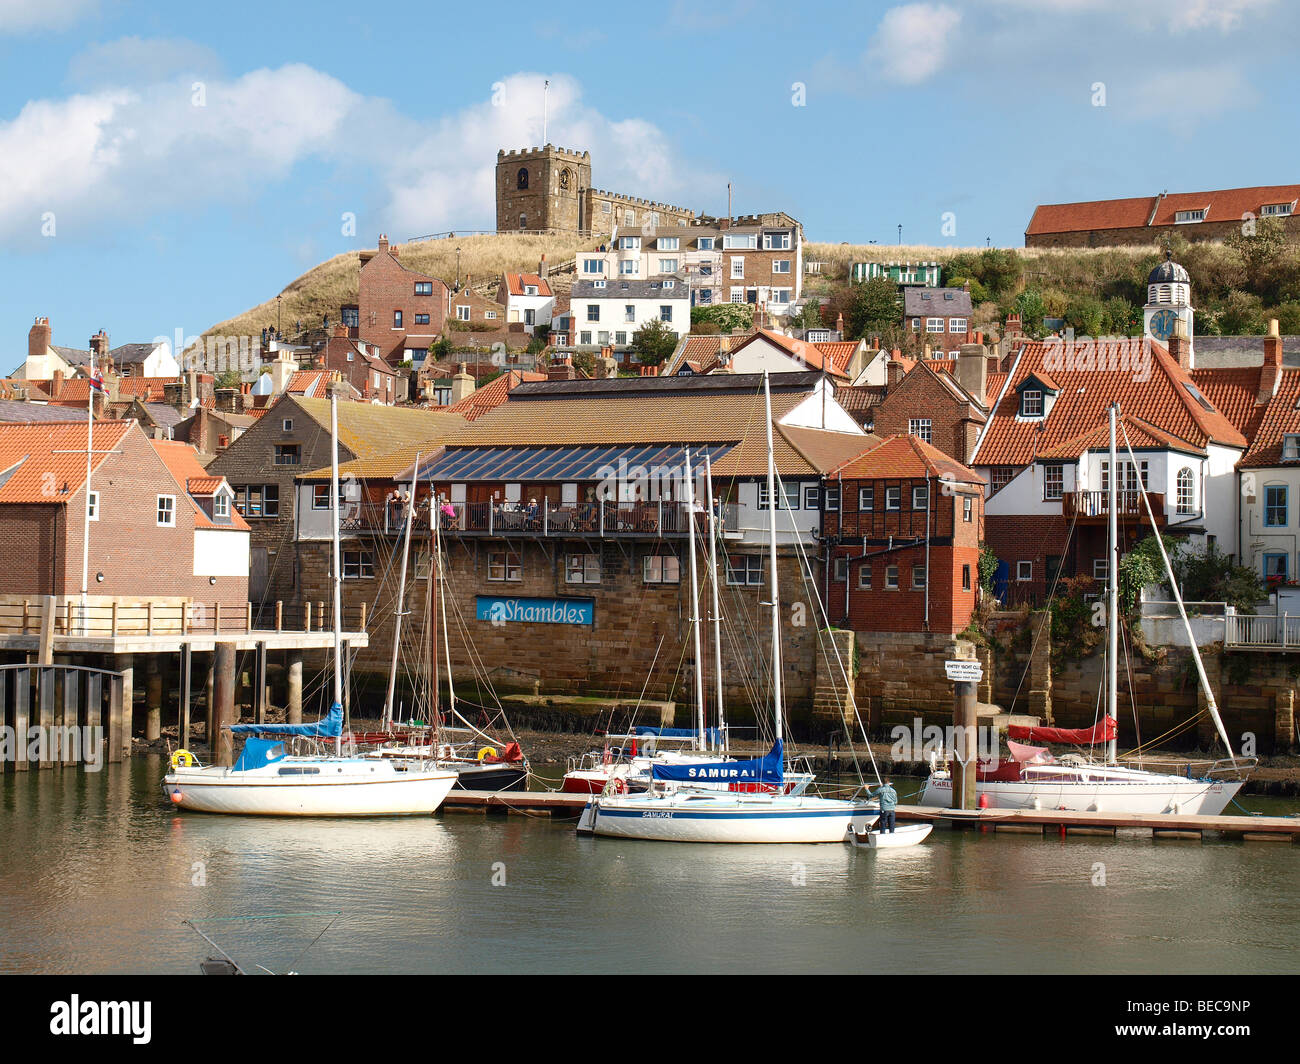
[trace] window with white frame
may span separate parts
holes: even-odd
[[[643,560],[643,582],[649,584],[676,584],[680,582],[680,561],[675,555],[658,554],[645,556]]]
[[[945,330],[945,320],[941,317],[931,317],[926,319],[926,331],[929,333],[943,333]]]
[[[874,486],[864,486],[859,488],[858,497],[858,508],[860,512],[868,512],[874,509]]]
[[[869,590],[872,586],[872,566],[868,563],[864,563],[858,567],[858,583],[857,585],[860,590]]]
[[[729,295],[729,302],[736,304],[740,304],[745,302],[744,292],[743,288],[731,288]]]
[[[926,586],[926,574],[924,565],[913,565],[912,570],[912,588],[915,590],[924,590]]]
[[[901,487],[896,486],[892,487],[886,487],[885,493],[886,511],[896,511],[901,510]]]
[[[698,250],[714,250],[715,239],[714,237],[699,237],[697,243]]]
[[[673,310],[671,305],[660,305],[659,310],[659,320],[665,322],[671,322],[673,319]]]
[[[679,250],[679,237],[659,237],[657,241],[657,250],[662,251],[675,251]]]
[[[1043,394],[1041,390],[1035,389],[1025,389],[1022,393],[1020,414],[1025,417],[1041,417],[1043,413]]]
[[[1059,500],[1063,498],[1064,469],[1063,464],[1057,463],[1044,465],[1044,501]]]
[[[744,261],[743,257],[735,256],[730,258],[730,277],[733,279],[743,279],[745,275],[744,270]]]
[[[776,305],[787,305],[791,302],[792,296],[792,289],[783,287],[775,287],[770,289],[770,296],[769,303]]]
[[[728,554],[726,558],[726,581],[728,585],[757,587],[762,585],[763,571],[763,558],[761,554]]]
[[[625,323],[634,323],[636,320],[635,305],[624,305],[625,318],[624,319]]]
[[[432,282],[414,282],[414,295],[433,295],[433,287]]]
[[[788,250],[791,246],[791,232],[771,232],[763,234],[763,246],[764,250]]]
[[[601,320],[600,315],[600,305],[597,303],[588,303],[586,309],[586,320],[589,322],[598,322]]]
[[[831,488],[827,487],[825,495],[825,509],[829,512],[838,512],[840,508],[841,490],[838,486]]]
[[[970,523],[973,519],[973,497],[969,495],[963,495],[962,499],[963,523]]]
[[[621,276],[636,276],[638,273],[639,260],[635,259],[624,260],[619,263],[619,272]]]
[[[1179,470],[1176,480],[1176,499],[1177,513],[1181,515],[1189,515],[1195,512],[1194,501],[1194,474],[1190,467],[1185,467]]]
[[[566,559],[566,582],[572,584],[599,584],[601,576],[600,555],[594,552],[568,553]]]
[[[755,250],[757,246],[757,234],[728,233],[723,236],[723,250]]]
[[[791,260],[774,260],[772,264],[772,270],[773,274],[791,274]]]
[[[169,527],[175,527],[175,496],[167,495],[157,495],[156,522],[158,526]]]
[[[678,267],[678,260],[675,258],[661,258],[659,261],[659,273],[664,274],[675,273]]]
[[[965,333],[967,330],[967,319],[963,318],[950,318],[948,324],[949,333]]]
[[[1281,459],[1284,461],[1300,461],[1300,434],[1287,434],[1283,436]]]
[[[920,486],[914,486],[912,490],[912,508],[915,510],[925,510],[928,504],[929,494],[929,489],[928,484]]]
[[[1193,210],[1185,210],[1177,211],[1175,215],[1175,220],[1176,224],[1182,224],[1203,222],[1206,216],[1206,209],[1197,209]]]
[[[782,483],[779,490],[782,496],[779,509],[786,510],[800,510],[800,485],[796,483]],[[770,509],[768,489],[766,481],[759,481],[759,499],[758,506],[760,510]]]
[[[810,511],[817,511],[820,507],[820,487],[816,485],[805,485],[803,489],[803,509]]]
[[[638,250],[640,246],[640,238],[633,236],[626,236],[618,238],[618,250]]]
[[[834,580],[838,583],[847,582],[848,578],[849,564],[848,558],[844,556],[834,559]]]
[[[1017,581],[1024,582],[1032,580],[1032,561],[1022,561],[1017,561]]]
[[[603,274],[605,269],[605,263],[603,259],[595,258],[583,259],[583,270],[584,274]]]
[[[895,565],[886,566],[885,573],[885,590],[899,590],[899,567]]]
[[[89,521],[99,521],[99,514],[100,494],[96,491],[90,491],[87,497],[87,512]]]
[[[928,418],[913,418],[909,420],[908,434],[914,436],[927,442],[932,442],[932,421]]]
[[[1106,582],[1108,578],[1108,559],[1105,557],[1093,558],[1093,575],[1094,579],[1100,582]]]
[[[213,497],[213,511],[214,517],[221,518],[229,518],[230,514],[230,496],[222,492],[218,492]]]
[[[469,321],[471,317],[471,308],[467,305],[457,305],[456,308],[457,319],[461,321]]]
[[[502,552],[491,552],[488,556],[487,579],[492,582],[518,582],[522,580],[522,572],[520,559],[517,553],[506,551]]]
[[[1262,215],[1267,216],[1283,216],[1290,215],[1293,210],[1294,203],[1279,203],[1275,204],[1266,204],[1262,206],[1261,211]]]

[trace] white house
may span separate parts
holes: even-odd
[[[526,334],[533,334],[535,327],[541,325],[550,325],[554,308],[555,298],[547,277],[540,274],[505,273],[498,288],[497,301],[505,306],[507,323],[523,323]]]
[[[571,292],[571,310],[577,346],[624,347],[631,343],[633,335],[650,321],[662,321],[674,334],[683,335],[690,329],[690,291],[688,282],[671,277],[648,280],[626,279],[575,280]]]

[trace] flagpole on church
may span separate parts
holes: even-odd
[[[542,145],[545,146],[547,142],[548,93],[549,87],[549,78],[544,81],[544,101],[543,130]]]

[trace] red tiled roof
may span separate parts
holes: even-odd
[[[930,476],[947,476],[959,483],[984,484],[984,479],[972,470],[916,436],[893,435],[880,444],[831,471],[831,475],[846,479],[919,478]]]
[[[517,274],[505,273],[508,290],[511,295],[521,296],[525,295],[525,286],[536,286],[538,290],[537,295],[551,297],[553,293],[548,281],[533,273]]]
[[[1205,409],[1187,388],[1194,383],[1161,345],[1134,338],[1116,342],[1116,349],[1103,355],[1110,363],[1131,368],[1072,369],[1053,366],[1051,379],[1061,388],[1046,419],[1017,419],[1019,407],[1015,386],[1031,374],[1042,379],[1048,346],[1040,341],[1025,344],[1013,368],[1011,387],[997,405],[974,459],[977,465],[1026,465],[1037,456],[1106,422],[1109,403],[1118,401],[1124,416],[1139,418],[1184,441],[1200,447],[1211,441],[1244,449],[1248,441],[1218,408]],[[1149,343],[1150,375],[1144,382],[1134,379],[1142,374],[1130,367],[1142,365],[1143,345]],[[1052,344],[1053,355],[1059,357],[1060,347]]]
[[[225,478],[208,474],[198,460],[196,451],[191,445],[181,442],[150,439],[150,443],[163,461],[178,487],[182,488],[192,508],[196,527],[221,529],[230,528],[248,531],[250,527],[232,506],[230,525],[217,525],[207,515],[192,496],[192,493],[208,495],[225,482]],[[189,485],[208,485],[213,485],[207,490],[196,490]]]
[[[330,370],[299,370],[293,374],[285,391],[289,394],[307,395],[319,398],[327,398],[326,389],[328,385],[336,376],[336,371]]]
[[[84,421],[0,424],[0,503],[64,503],[85,485],[86,474],[87,427]],[[136,423],[126,422],[99,422],[95,425],[92,469],[98,469]]]
[[[1261,216],[1263,205],[1293,203],[1300,198],[1300,185],[1281,185],[1171,194],[1159,199],[1155,196],[1037,206],[1026,232],[1026,236],[1062,232],[1073,232],[1093,230],[1174,226],[1177,211],[1206,209],[1205,222],[1238,221],[1248,213],[1257,217]]]
[[[164,385],[170,383],[178,383],[180,378],[138,377],[120,377],[118,381],[118,394],[121,399],[138,398],[145,402],[163,402],[165,397]],[[62,386],[57,398],[52,398],[51,402],[58,405],[86,404],[89,396],[90,384],[88,378],[78,377],[62,381]],[[45,392],[51,392],[52,381],[39,381],[39,385]]]
[[[1205,448],[1191,444],[1139,418],[1122,416],[1123,432],[1117,427],[1117,450],[1124,451],[1126,440],[1135,449],[1172,449],[1192,452],[1202,456],[1206,454]],[[1109,421],[1084,433],[1055,445],[1040,453],[1039,459],[1077,459],[1085,453],[1109,448]]]
[[[1136,198],[1043,205],[1037,206],[1026,230],[1026,236],[1052,233],[1145,227],[1154,205],[1154,195]]]
[[[1259,387],[1261,371],[1260,367],[1237,367],[1233,368],[1192,369],[1191,378],[1205,397],[1248,439],[1253,438],[1265,411],[1265,406],[1256,402]]]
[[[1281,464],[1283,436],[1290,434],[1300,434],[1300,369],[1284,369],[1278,389],[1265,407],[1248,450],[1239,462],[1239,468],[1276,466]]]
[[[506,401],[509,391],[519,383],[541,381],[547,380],[547,374],[538,372],[514,370],[510,370],[470,394],[456,403],[440,409],[463,416],[468,421],[473,421],[499,406]]]
[[[817,342],[812,344],[817,350],[830,359],[833,367],[843,373],[847,373],[849,363],[859,347],[859,343],[852,341],[832,341],[828,342]]]

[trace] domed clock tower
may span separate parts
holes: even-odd
[[[1144,336],[1165,345],[1174,333],[1176,323],[1180,320],[1184,323],[1189,355],[1194,358],[1193,339],[1193,308],[1190,301],[1190,278],[1184,267],[1172,261],[1172,251],[1166,251],[1166,260],[1151,271],[1148,280],[1148,301],[1144,308]]]

